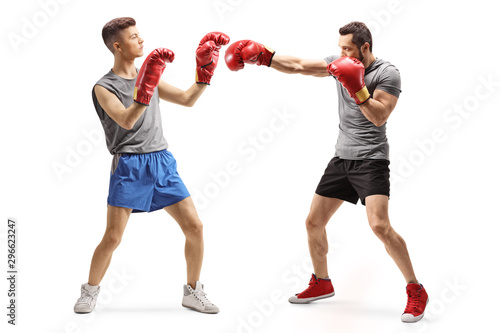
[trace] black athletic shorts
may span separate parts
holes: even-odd
[[[389,161],[381,159],[375,160],[347,160],[334,157],[329,163],[316,189],[316,194],[327,197],[336,198],[356,204],[359,198],[361,202],[365,206],[365,198],[368,196],[378,194],[389,196],[390,185],[389,178]]]

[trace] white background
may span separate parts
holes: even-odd
[[[496,295],[498,256],[498,141],[500,74],[497,63],[499,23],[491,1],[368,1],[272,1],[257,0],[183,1],[11,1],[2,9],[2,95],[0,237],[1,267],[6,267],[6,218],[17,217],[19,229],[18,327],[6,324],[7,280],[0,282],[1,327],[20,332],[135,332],[139,330],[177,332],[405,332],[482,331],[494,327],[499,308]],[[161,102],[164,134],[177,161],[179,172],[195,198],[205,229],[205,258],[201,278],[210,299],[222,309],[218,315],[203,315],[180,307],[185,280],[184,237],[175,222],[163,211],[133,215],[103,283],[98,307],[93,315],[75,315],[72,308],[88,275],[91,256],[104,231],[110,159],[90,96],[93,84],[113,66],[113,58],[101,40],[101,28],[107,21],[120,16],[133,16],[145,43],[145,56],[156,47],[167,47],[176,53],[175,61],[168,65],[162,79],[185,90],[194,82],[196,45],[207,31],[224,31],[234,40],[252,39],[272,47],[278,53],[318,59],[338,52],[338,27],[356,19],[368,23],[374,36],[374,55],[392,63],[401,71],[403,92],[387,126],[391,149],[392,187],[390,205],[391,223],[407,242],[417,276],[432,298],[423,321],[416,324],[402,324],[399,317],[406,305],[405,280],[368,226],[363,205],[344,204],[327,227],[330,242],[329,269],[336,292],[336,297],[305,306],[290,305],[285,299],[306,287],[311,271],[304,222],[317,183],[334,151],[338,125],[336,88],[333,79],[286,75],[264,67],[248,66],[241,72],[229,72],[222,57],[210,87],[192,109]],[[291,115],[280,131],[270,132],[269,125],[277,113]],[[253,156],[238,149],[250,147],[249,136],[263,139]],[[232,160],[239,164],[238,174],[223,178],[221,173]],[[12,37],[25,39],[15,46]],[[219,174],[219,185],[212,179]],[[56,168],[65,165],[63,174]]]

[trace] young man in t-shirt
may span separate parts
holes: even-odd
[[[250,40],[239,41],[229,46],[226,52],[225,60],[229,68],[235,71],[243,68],[245,63],[269,66],[279,71],[290,74],[297,73],[319,77],[333,76],[336,80],[339,103],[339,114],[340,124],[335,156],[328,165],[317,187],[306,223],[310,253],[314,269],[308,289],[289,298],[290,303],[307,303],[334,295],[334,288],[328,276],[327,263],[328,244],[325,227],[338,208],[346,201],[356,204],[359,199],[366,208],[369,224],[403,274],[407,284],[408,303],[400,319],[405,322],[416,322],[422,318],[428,299],[426,291],[416,278],[404,240],[391,226],[388,214],[389,184],[389,147],[386,135],[386,122],[395,107],[399,97],[401,84],[399,71],[388,62],[375,57],[372,52],[372,38],[369,29],[362,22],[352,22],[339,29],[340,56],[329,56],[322,60],[308,60],[290,56],[275,55],[273,50],[263,45]]]
[[[88,283],[82,284],[80,297],[74,307],[75,313],[92,313],[100,289],[99,285],[110,263],[113,252],[119,244],[131,212],[151,212],[162,208],[176,220],[186,237],[185,256],[187,267],[187,283],[184,287],[183,306],[205,313],[216,313],[220,310],[206,298],[203,286],[199,280],[203,257],[203,227],[189,193],[177,172],[175,159],[167,149],[168,145],[163,135],[161,115],[159,108],[159,99],[185,106],[193,106],[207,87],[217,65],[220,47],[229,43],[229,37],[222,33],[208,33],[201,41],[196,51],[196,82],[185,92],[159,79],[166,65],[174,60],[174,53],[167,49],[155,49],[146,59],[138,73],[134,63],[136,58],[143,56],[143,42],[134,19],[125,17],[112,20],[103,27],[102,36],[105,44],[114,56],[114,67],[97,82],[92,91],[93,102],[105,132],[108,149],[113,156],[109,188],[106,230],[102,240],[95,250],[91,264]]]

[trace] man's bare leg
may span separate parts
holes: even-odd
[[[312,260],[316,278],[326,278],[328,275],[327,261],[328,245],[327,237],[325,228],[330,219],[344,201],[339,199],[324,197],[317,194],[314,194],[309,214],[306,220],[306,226],[307,230],[310,255]]]
[[[394,261],[402,273],[405,279],[407,284],[412,283],[419,283],[415,275],[405,242],[401,236],[393,229],[390,223],[388,213],[388,197],[384,195],[373,195],[366,197],[365,201],[367,214],[370,226],[375,234],[383,243],[387,251]]]
[[[130,208],[117,207],[108,205],[107,214],[107,226],[103,237],[100,243],[95,250],[91,264],[88,283],[95,286],[99,285],[105,274],[110,263],[113,252],[117,248],[121,241],[127,222],[132,211]]]
[[[179,202],[164,208],[176,221],[181,228],[186,238],[185,247],[185,255],[187,270],[187,283],[193,288],[195,288],[196,281],[199,281],[203,258],[204,249],[203,232],[203,225],[198,216],[193,201],[191,197],[188,197]]]

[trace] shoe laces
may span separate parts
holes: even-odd
[[[88,291],[88,290],[83,287],[81,289],[82,293],[80,298],[78,299],[77,304],[81,304],[82,303],[86,304],[90,304],[92,299],[93,298],[97,295],[97,291],[95,292]]]
[[[191,292],[195,297],[203,306],[208,305],[212,305],[212,304],[208,299],[206,296],[207,295],[204,291],[203,289],[192,289],[189,285]]]
[[[418,291],[412,292],[407,291],[408,297],[407,304],[404,313],[411,313],[415,311],[420,304],[420,296],[421,294],[419,289]]]
[[[317,284],[318,286],[319,280],[319,279],[314,280],[312,277],[309,282],[309,285],[306,290],[305,290],[301,293],[299,294],[305,294],[312,290]]]

